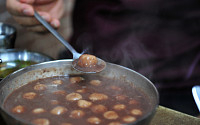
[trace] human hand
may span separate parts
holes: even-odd
[[[42,32],[47,31],[46,28],[41,25],[34,16],[34,10],[35,10],[50,24],[55,28],[59,28],[60,26],[60,22],[59,20],[62,16],[64,12],[63,0],[7,0],[6,3],[7,9],[16,21],[16,22],[25,27],[29,30],[37,32]]]

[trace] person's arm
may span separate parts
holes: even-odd
[[[64,12],[64,9],[63,0],[7,0],[6,3],[7,9],[16,21],[18,23],[23,26],[32,31],[38,32],[42,32],[47,30],[34,18],[34,10],[38,11],[39,14],[49,23],[55,28],[59,28],[60,24],[60,22],[59,20],[62,16]]]

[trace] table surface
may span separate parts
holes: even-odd
[[[162,106],[159,106],[154,117],[153,118],[150,124],[151,125],[200,125],[200,118],[199,118],[189,115],[173,110]]]
[[[151,125],[200,125],[200,118],[199,118],[189,115],[173,110],[162,106],[159,106],[150,124]],[[5,124],[0,116],[0,125],[5,125]]]

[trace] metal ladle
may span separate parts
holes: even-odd
[[[50,25],[35,11],[34,15],[37,20],[54,35],[66,48],[68,48],[73,55],[73,59],[75,63],[72,63],[72,67],[77,70],[85,73],[96,73],[102,71],[106,66],[106,65],[105,61],[101,60],[103,59],[97,58],[97,64],[95,64],[101,68],[96,69],[95,71],[93,70],[89,71],[87,70],[83,70],[83,68],[79,68],[78,64],[77,66],[77,61],[82,54],[78,53],[63,37]]]

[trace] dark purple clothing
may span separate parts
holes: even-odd
[[[147,77],[159,88],[171,88],[190,87],[196,84],[200,84],[200,7],[200,2],[196,0],[124,0],[77,0],[75,4],[73,20],[74,35],[71,40],[73,46],[80,52],[86,51],[87,52],[103,59],[109,62],[120,64],[135,70]]]

